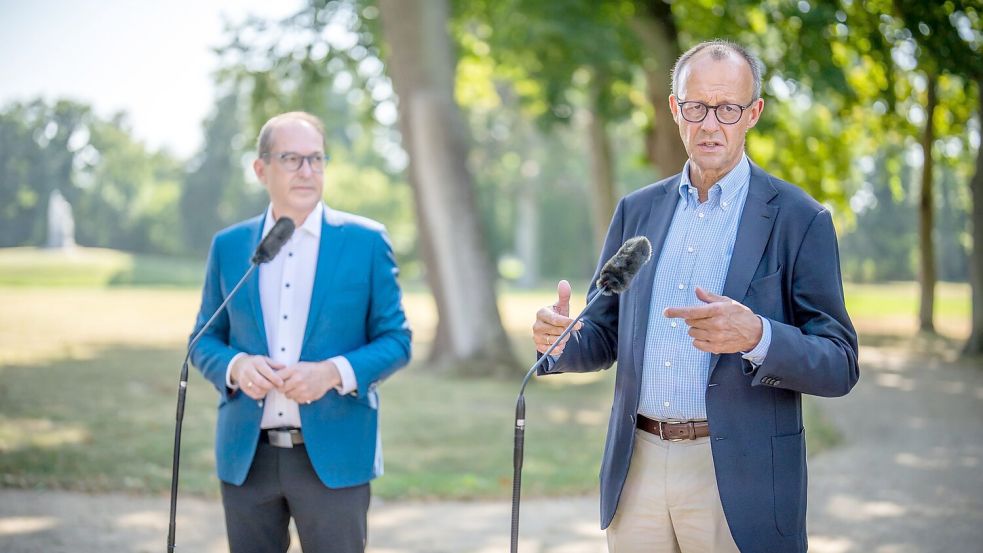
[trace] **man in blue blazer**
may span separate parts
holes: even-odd
[[[601,255],[602,264],[631,236],[645,235],[653,242],[653,256],[624,294],[600,299],[578,329],[559,346],[544,373],[603,370],[618,361],[613,405],[600,476],[601,518],[611,552],[806,552],[806,456],[800,394],[840,396],[849,392],[859,378],[856,335],[844,306],[836,239],[829,211],[797,187],[773,177],[751,163],[744,152],[745,132],[756,124],[763,108],[758,62],[741,46],[721,40],[696,45],[677,60],[669,103],[690,159],[681,173],[627,195],[617,206]],[[561,280],[558,303],[539,311],[532,333],[540,353],[555,341],[569,321],[569,285]]]
[[[279,217],[290,217],[298,228],[276,257],[260,267],[192,352],[192,361],[219,392],[215,451],[231,552],[286,552],[289,546],[288,522],[293,516],[304,551],[364,552],[371,479],[382,473],[382,453],[379,433],[377,384],[410,360],[410,331],[403,312],[394,256],[384,228],[376,222],[327,208],[323,203],[324,131],[321,121],[309,114],[294,111],[274,117],[261,128],[254,171],[269,193],[271,203],[266,213],[223,230],[213,240],[195,333],[202,327],[247,270],[255,248]]]

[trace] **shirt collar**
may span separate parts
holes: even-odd
[[[743,188],[749,184],[750,178],[750,162],[745,152],[736,166],[711,187],[708,196],[708,202],[712,202],[711,206],[720,208],[725,211],[733,207],[734,201]],[[682,171],[678,191],[679,195],[686,203],[687,208],[698,205],[697,190],[692,184],[689,175],[690,160],[687,160]]]
[[[297,229],[305,232],[315,238],[320,238],[325,209],[323,202],[318,202],[315,207],[302,224]],[[272,204],[269,204],[266,213],[262,235],[265,237],[271,229],[275,222],[272,208]]]

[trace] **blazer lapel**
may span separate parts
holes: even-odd
[[[308,340],[312,333],[320,311],[323,306],[325,297],[330,293],[330,286],[341,263],[344,243],[344,228],[338,215],[325,206],[314,282],[312,289],[311,301],[302,346],[301,358],[304,359]]]
[[[632,295],[634,327],[632,337],[632,347],[634,367],[640,382],[644,353],[645,341],[650,315],[650,307],[652,291],[652,284],[665,239],[679,199],[677,194],[680,178],[678,174],[653,194],[650,208],[639,221],[638,230],[650,239],[653,248],[651,260],[639,272],[634,279],[636,283],[629,291]]]
[[[258,329],[261,340],[261,344],[264,351],[267,349],[268,345],[267,337],[260,298],[260,287],[259,268],[257,268],[244,287],[252,310],[252,319],[255,323]],[[257,219],[256,227],[253,229],[251,239],[246,252],[246,269],[250,266],[249,261],[251,257],[261,240],[266,215],[264,214]]]
[[[778,205],[769,205],[770,201],[777,195],[777,191],[770,182],[767,174],[752,163],[748,194],[737,231],[736,240],[723,289],[723,295],[738,301],[742,301],[760,261],[776,220],[779,209]],[[711,359],[710,368],[711,377],[719,359],[720,354],[714,354]]]

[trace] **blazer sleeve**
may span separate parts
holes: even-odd
[[[359,395],[367,393],[373,385],[407,364],[411,355],[411,332],[401,303],[402,295],[397,279],[398,273],[395,256],[385,230],[373,233],[372,246],[369,304],[366,327],[368,341],[364,345],[344,354],[351,365],[357,381]]]
[[[859,379],[857,336],[846,310],[841,279],[837,241],[830,214],[827,210],[821,210],[815,216],[805,233],[798,251],[791,276],[790,303],[791,308],[790,323],[770,319],[772,330],[771,344],[765,361],[753,371],[752,385],[768,385],[814,395],[831,397],[842,396],[849,392]]]
[[[551,361],[538,370],[539,374],[571,372],[589,372],[607,369],[617,360],[619,312],[619,295],[612,294],[599,298],[582,320],[583,326],[580,331],[572,332],[563,353],[555,361]],[[587,294],[588,303],[599,293],[596,283],[602,267],[621,247],[624,241],[624,198],[617,206],[606,236],[600,257]]]
[[[219,392],[223,400],[228,400],[233,393],[226,385],[226,371],[229,363],[239,351],[229,345],[230,322],[227,310],[223,310],[191,351],[191,361]],[[202,295],[201,305],[190,340],[196,335],[225,299],[221,284],[220,261],[220,250],[217,236],[212,242],[206,265],[206,272]]]

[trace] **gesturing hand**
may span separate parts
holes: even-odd
[[[320,362],[300,362],[290,366],[277,373],[283,380],[283,384],[279,389],[286,397],[298,403],[310,403],[319,399],[330,389],[338,386],[341,382],[341,376],[335,364],[329,360]]]
[[[571,286],[565,279],[558,282],[557,290],[558,300],[551,306],[541,308],[537,313],[535,322],[532,328],[534,342],[539,352],[544,353],[556,340],[563,331],[572,321],[569,317],[569,303],[571,295]],[[561,355],[570,336],[568,334],[550,355]],[[579,321],[573,330],[580,330],[584,324]]]
[[[230,370],[230,380],[239,387],[242,392],[253,399],[262,400],[273,389],[283,385],[283,379],[278,375],[277,370],[285,368],[283,364],[274,361],[267,357],[259,355],[246,355],[236,359]]]
[[[705,304],[687,307],[667,307],[663,313],[666,318],[682,318],[690,328],[688,333],[693,339],[693,345],[699,350],[712,353],[730,353],[750,351],[758,344],[762,336],[762,324],[760,319],[746,306],[728,297],[707,292],[697,286],[695,290],[697,298]]]

